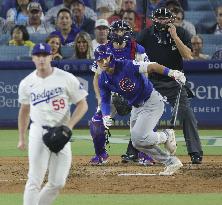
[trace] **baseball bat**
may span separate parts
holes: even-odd
[[[175,104],[173,109],[172,116],[170,122],[170,127],[171,129],[175,128],[176,124],[176,122],[178,111],[180,98],[182,89],[182,86],[184,85],[180,84],[179,92],[178,92]]]

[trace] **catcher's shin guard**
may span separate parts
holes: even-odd
[[[106,136],[105,127],[103,123],[102,115],[101,111],[99,111],[95,113],[90,122],[90,133],[93,139],[94,147],[95,150],[95,154],[99,156],[103,153],[105,152]]]

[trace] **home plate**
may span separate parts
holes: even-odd
[[[149,173],[122,173],[118,174],[118,176],[156,176],[159,174]]]

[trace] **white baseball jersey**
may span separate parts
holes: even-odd
[[[30,116],[32,121],[40,125],[44,125],[52,127],[66,124],[70,118],[70,105],[78,102],[87,96],[88,94],[83,88],[78,79],[73,75],[67,72],[54,67],[51,75],[45,78],[37,77],[36,70],[23,79],[20,84],[18,93],[19,95],[19,102],[22,104],[30,104]]]

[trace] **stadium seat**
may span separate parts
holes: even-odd
[[[63,58],[67,59],[72,57],[74,50],[74,48],[72,47],[67,46],[63,46],[61,49],[61,51]]]
[[[207,1],[209,1],[210,4],[211,4],[211,7],[215,9],[218,6],[222,5],[222,0],[207,0]],[[206,1],[206,0],[205,0]]]
[[[189,1],[189,10],[192,11],[199,11],[206,10],[204,11],[210,10],[208,11],[213,10],[212,8],[212,6],[209,1]]]
[[[222,43],[221,45],[211,44],[204,44],[203,49],[203,53],[206,54],[210,55],[212,58],[212,56],[215,52],[221,48],[222,48]]]
[[[193,23],[195,25],[199,23],[207,22],[209,23],[213,22],[212,23],[216,22],[216,17],[214,12],[212,11],[185,11],[185,20],[189,21]]]
[[[0,45],[8,45],[10,38],[11,38],[9,34],[2,34],[4,35],[0,35]]]
[[[8,46],[2,45],[4,46],[0,46],[0,51],[1,55],[0,56],[0,60],[10,61],[15,60],[19,60],[19,57],[22,56],[29,56],[30,52],[30,51],[29,47],[23,46]]]
[[[40,43],[45,42],[45,41],[49,34],[45,34],[33,33],[34,34],[30,34],[30,40],[35,43]]]
[[[203,39],[204,44],[213,44],[220,45],[222,42],[222,36],[220,35],[206,34],[201,34],[201,36]]]

